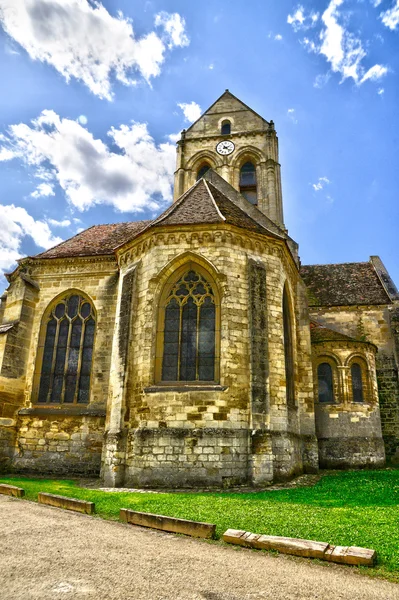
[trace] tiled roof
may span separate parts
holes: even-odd
[[[95,256],[112,254],[116,248],[138,235],[151,221],[138,221],[136,222],[130,222],[93,226],[52,248],[38,255],[37,258],[60,258],[86,256]]]
[[[387,304],[391,302],[372,264],[368,262],[352,263],[302,266],[300,272],[308,290],[308,299],[310,307],[325,306],[372,305]]]
[[[347,335],[332,329],[330,329],[316,322],[311,321],[310,326],[311,335],[311,339],[312,343],[319,342],[328,342],[343,341],[358,342],[358,340]]]
[[[232,225],[252,231],[265,234],[270,232],[246,213],[212,184],[204,179],[200,179],[192,188],[153,222],[151,226],[180,225],[191,225],[207,223],[216,223],[225,222]]]
[[[38,255],[37,258],[60,258],[86,256],[97,256],[111,254],[118,248],[131,240],[144,231],[157,227],[175,225],[193,225],[217,223],[227,223],[254,232],[279,238],[287,241],[296,258],[296,246],[283,229],[274,223],[257,208],[251,204],[229,184],[214,172],[209,172],[162,213],[159,217],[152,221],[143,221],[94,226],[65,241],[51,249]]]

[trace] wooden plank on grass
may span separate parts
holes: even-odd
[[[212,524],[187,520],[160,515],[138,512],[122,508],[120,511],[120,520],[126,523],[156,529],[173,533],[179,533],[195,537],[204,538],[211,538],[215,535],[216,525]]]
[[[0,484],[0,494],[16,497],[20,498],[24,496],[26,494],[25,493],[24,489],[12,485],[4,484]]]
[[[376,562],[376,551],[372,549],[363,548],[351,546],[352,547],[334,546],[324,542],[276,536],[272,536],[257,534],[240,530],[229,529],[223,535],[222,539],[226,542],[250,548],[272,550],[276,550],[282,553],[311,558],[315,558],[343,564],[371,566]]]
[[[77,499],[52,494],[40,492],[38,495],[38,502],[42,504],[74,511],[86,514],[93,514],[95,509],[95,503]]]

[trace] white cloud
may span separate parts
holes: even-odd
[[[368,80],[377,81],[388,73],[388,68],[382,65],[380,65],[376,64],[365,73],[360,82],[361,83],[362,83]]]
[[[164,28],[165,33],[168,38],[168,47],[172,48],[175,46],[180,47],[189,46],[189,39],[185,32],[185,20],[178,13],[170,14],[163,11],[156,15],[155,21],[155,25]]]
[[[158,209],[162,201],[172,200],[172,185],[175,162],[175,146],[168,143],[156,145],[149,133],[146,124],[133,122],[129,125],[122,125],[118,128],[112,127],[108,133],[115,150],[111,150],[102,140],[94,138],[89,131],[74,120],[60,118],[54,111],[46,110],[29,124],[22,123],[11,126],[3,146],[8,151],[4,160],[18,158],[34,171],[35,175],[52,183],[58,183],[64,191],[68,201],[79,210],[85,210],[96,204],[108,204],[120,211],[139,211],[145,208]]]
[[[185,22],[178,14],[161,13],[155,17],[155,22],[164,31],[159,35],[153,31],[138,39],[134,35],[132,21],[119,12],[117,17],[113,17],[100,2],[83,0],[0,0],[0,21],[7,34],[25,49],[31,58],[50,64],[69,81],[73,77],[83,82],[93,93],[101,98],[112,100],[111,77],[126,85],[133,85],[137,82],[131,75],[136,72],[147,80],[160,74],[161,66],[165,59],[166,44],[170,48],[189,44],[188,38],[184,32]]]
[[[20,251],[23,239],[27,236],[31,237],[36,245],[41,248],[46,249],[62,242],[62,238],[53,236],[48,224],[46,222],[34,219],[24,208],[12,205],[1,206],[0,215],[0,229],[2,233],[0,237],[0,270],[8,270],[22,255]]]
[[[396,0],[392,8],[385,11],[380,14],[383,24],[387,27],[392,30],[396,30],[399,23],[399,0]]]
[[[366,71],[363,65],[363,61],[367,55],[361,39],[348,30],[347,25],[349,16],[343,19],[339,9],[345,0],[331,0],[320,18],[322,26],[317,38],[306,37],[300,42],[307,50],[324,56],[330,66],[332,71],[341,75],[341,82],[348,78],[352,78],[356,84],[360,85],[368,80],[375,81],[387,73],[389,69],[383,65],[374,65]],[[299,6],[294,14],[289,16],[289,21],[296,31],[303,29],[309,29],[309,17],[305,15],[303,7]],[[317,88],[322,85],[322,81],[319,77],[314,84]],[[313,26],[319,22],[315,17]]]
[[[320,14],[313,11],[311,11],[306,16],[304,7],[299,4],[293,13],[287,17],[287,23],[293,27],[294,31],[305,30],[315,26],[317,22]]]
[[[314,189],[316,192],[321,190],[327,185],[331,183],[329,179],[328,178],[323,176],[324,177],[319,177],[318,181],[314,184],[311,184]],[[329,198],[329,196],[326,197]]]
[[[381,4],[383,0],[371,0],[371,4],[372,3],[374,7],[378,7]]]
[[[281,41],[283,38],[284,37],[280,34],[276,34],[274,37],[274,40],[279,41]]]
[[[214,69],[214,65],[212,62],[208,67],[209,70],[213,70]]]
[[[317,75],[314,82],[313,87],[320,89],[325,86],[328,82],[330,78],[330,73],[324,73],[326,74],[321,74]]]
[[[69,219],[65,219],[61,221],[56,220],[54,219],[48,218],[47,221],[49,224],[54,226],[64,228],[64,227],[68,227],[71,225],[71,221]]]
[[[202,109],[196,102],[192,101],[191,103],[179,103],[178,106],[182,109],[185,119],[191,123],[192,123],[199,119],[202,113]]]
[[[295,115],[295,110],[294,108],[290,108],[287,110],[287,114],[291,121],[295,124],[299,123]]]
[[[180,140],[181,136],[181,132],[179,132],[177,133],[168,135],[167,137],[170,142],[175,143]]]
[[[88,123],[88,119],[85,114],[84,116],[83,114],[79,116],[77,120],[81,125],[86,125]]]
[[[380,95],[383,95],[385,91],[384,88],[379,88],[377,92],[379,96]]]
[[[42,183],[37,186],[37,187],[35,191],[31,193],[32,198],[37,198],[50,196],[54,196],[55,194],[53,185],[48,183]]]

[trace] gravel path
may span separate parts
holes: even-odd
[[[349,568],[337,566],[322,566],[310,561],[234,548],[134,527],[14,499],[0,496],[0,600],[55,600],[61,598],[77,600],[83,599],[108,600],[284,600],[290,599],[301,600],[349,599],[354,600],[399,600],[399,586],[386,582],[361,576]]]

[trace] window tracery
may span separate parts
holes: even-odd
[[[191,268],[183,274],[170,290],[163,306],[164,314],[163,350],[161,377],[162,381],[215,381],[216,345],[216,314],[215,295],[211,285],[201,274]]]
[[[45,331],[44,346],[42,350],[40,381],[37,399],[37,403],[68,404],[85,404],[89,403],[90,379],[95,329],[95,316],[92,304],[84,297],[75,293],[66,296],[55,304],[48,315],[45,325]]]

